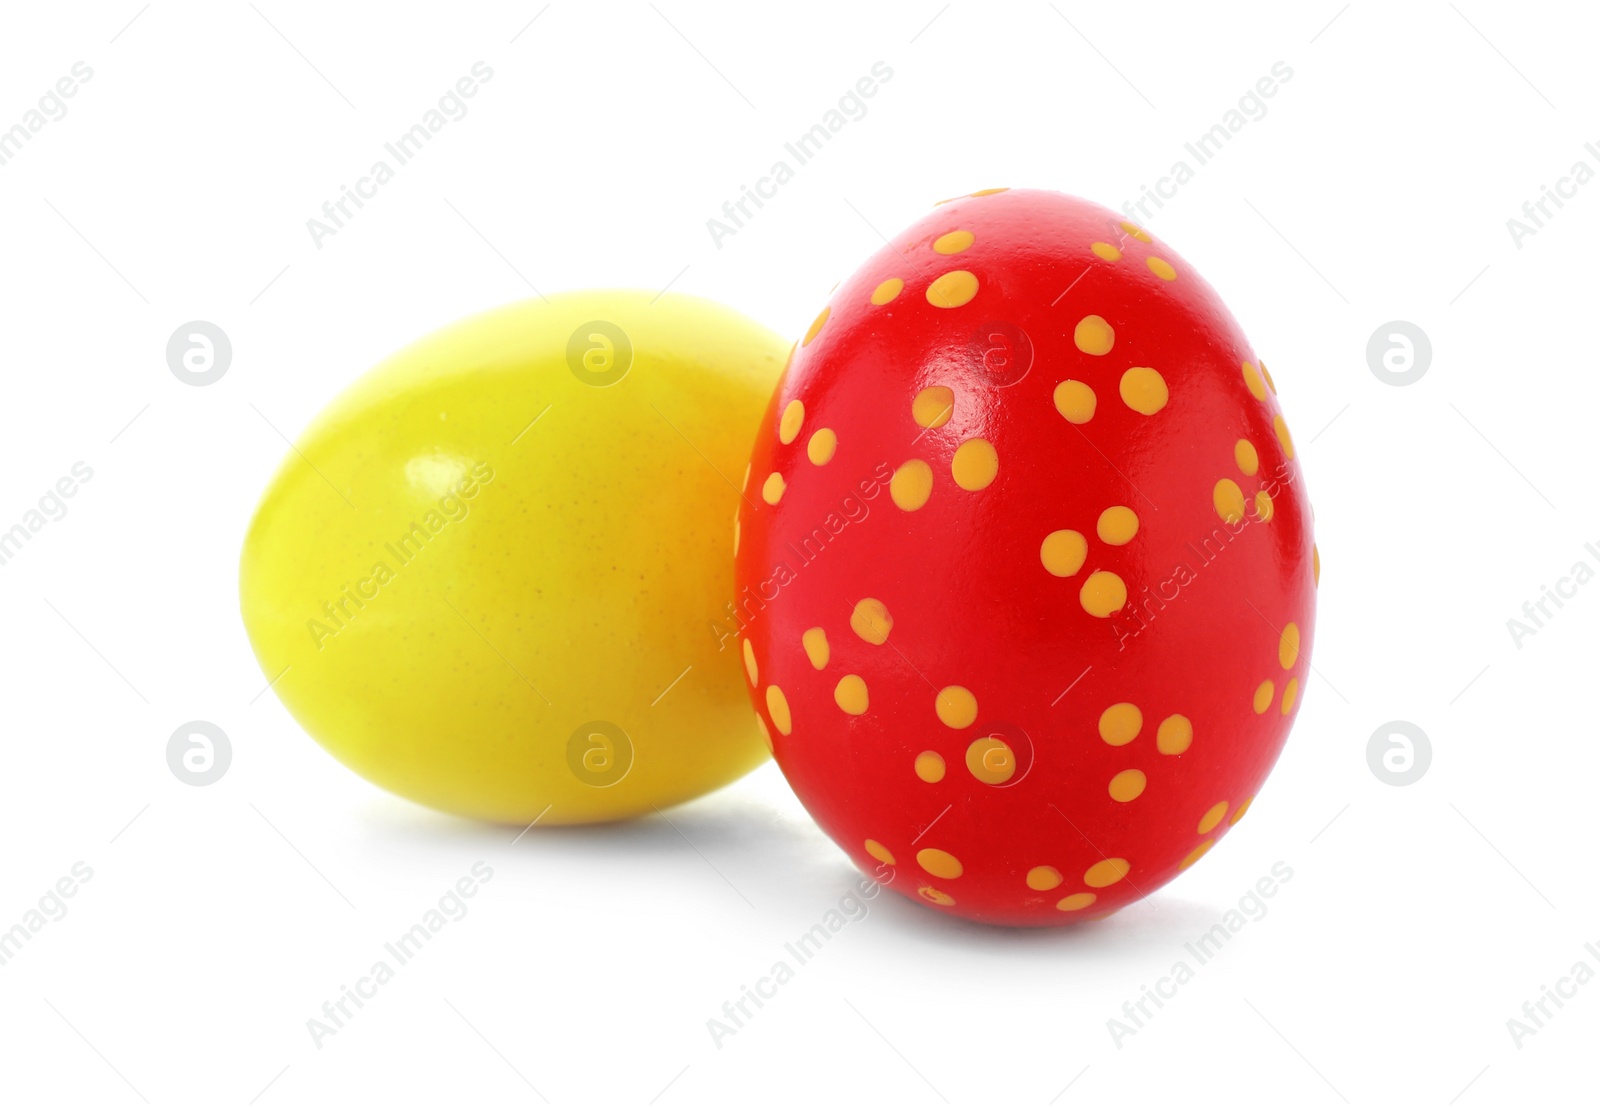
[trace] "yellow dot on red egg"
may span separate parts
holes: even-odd
[[[1153,415],[1165,407],[1169,399],[1168,387],[1160,372],[1148,367],[1133,367],[1124,372],[1119,383],[1119,392],[1124,402],[1129,408],[1146,416]]]
[[[1242,802],[1235,811],[1229,822],[1230,826],[1236,825],[1243,817],[1250,807],[1253,801],[1253,796]]]
[[[733,551],[736,556],[740,548],[741,526],[740,520],[736,517],[734,521],[734,533]]]
[[[1146,258],[1146,263],[1151,272],[1166,281],[1175,281],[1177,274],[1173,266],[1165,260],[1155,255],[1151,255]]]
[[[955,856],[943,850],[934,848],[925,848],[918,851],[916,858],[919,866],[933,876],[946,879],[959,878],[963,872],[963,866]]]
[[[762,496],[765,502],[771,505],[776,505],[784,494],[786,485],[782,475],[774,471],[766,479],[762,487]]]
[[[813,627],[802,633],[802,645],[808,659],[815,669],[821,670],[827,665],[830,655],[830,649],[825,630],[820,627]]]
[[[974,236],[972,232],[965,230],[955,230],[944,234],[935,239],[932,245],[934,252],[943,255],[952,255],[961,253],[967,249],[973,244]]]
[[[956,903],[955,899],[947,893],[930,886],[923,886],[918,889],[918,894],[924,899],[931,903],[942,906],[950,906]]]
[[[1234,455],[1237,466],[1244,475],[1253,477],[1259,470],[1259,456],[1254,446],[1247,439],[1241,438],[1235,443]]]
[[[1083,535],[1074,530],[1064,529],[1051,532],[1041,544],[1040,556],[1044,568],[1053,575],[1059,577],[1068,577],[1077,573],[1084,563],[1087,555],[1087,543]]]
[[[1103,510],[1097,522],[1097,533],[1100,539],[1107,544],[1117,546],[1124,545],[1131,541],[1137,532],[1139,525],[1138,517],[1131,508],[1123,505],[1116,505]]]
[[[1218,515],[1224,522],[1232,524],[1244,520],[1245,504],[1243,493],[1237,483],[1230,479],[1225,478],[1217,481],[1213,491],[1213,505]]]
[[[858,601],[854,606],[850,619],[851,628],[861,638],[871,645],[881,645],[887,641],[894,622],[883,602],[871,597]]]
[[[954,453],[951,464],[952,475],[957,485],[967,491],[980,491],[993,482],[998,471],[998,458],[994,446],[985,439],[975,438],[963,442]]]
[[[770,754],[774,752],[774,746],[770,731],[764,719],[758,713],[755,718],[764,742]]]
[[[866,712],[868,707],[868,690],[864,679],[855,674],[848,674],[840,679],[834,690],[834,698],[839,708],[848,714],[860,715]]]
[[[881,306],[894,300],[904,288],[904,281],[896,276],[885,280],[878,285],[871,294],[870,300],[873,305]]]
[[[1074,333],[1075,344],[1080,351],[1095,356],[1101,356],[1109,353],[1114,344],[1114,331],[1103,317],[1091,314],[1082,318],[1076,325]]]
[[[926,292],[926,297],[929,303],[936,307],[950,309],[965,305],[975,297],[979,287],[978,280],[974,274],[965,270],[956,270],[945,273],[930,283]]]
[[[1229,806],[1226,801],[1222,801],[1209,808],[1199,821],[1197,828],[1199,834],[1207,834],[1219,824],[1226,814]]]
[[[1313,565],[1314,587],[1320,586],[1320,552],[1314,543],[1313,550]]]
[[[1192,743],[1193,731],[1191,720],[1180,714],[1175,714],[1166,718],[1158,725],[1157,738],[1157,748],[1160,753],[1167,755],[1179,755],[1186,751]]]
[[[1007,186],[998,188],[991,188],[979,190],[968,195],[972,197],[978,197],[992,195],[1002,193],[1009,190]]]
[[[824,307],[815,319],[806,333],[800,346],[806,346],[817,337],[830,316],[830,308]]]
[[[1101,259],[1110,262],[1120,261],[1123,253],[1114,245],[1102,242],[1095,242],[1091,244],[1091,251]]]
[[[745,638],[742,649],[745,668],[752,688],[759,684],[759,671],[757,661],[751,641]]]
[[[1266,400],[1266,388],[1263,380],[1257,368],[1251,362],[1243,362],[1242,367],[1243,378],[1251,395],[1258,400]]]
[[[826,465],[833,457],[837,448],[837,435],[831,428],[821,428],[810,436],[807,446],[807,456],[812,463],[819,466]]]
[[[930,498],[932,487],[932,471],[928,463],[920,459],[912,459],[901,465],[892,476],[890,484],[891,497],[896,506],[907,512],[919,510]]]
[[[928,783],[937,783],[944,778],[946,771],[946,764],[943,756],[934,751],[928,750],[918,754],[914,761],[914,771],[921,780]]]
[[[1274,693],[1274,683],[1270,678],[1261,682],[1253,696],[1253,707],[1256,714],[1264,714],[1271,704]]]
[[[790,444],[797,436],[803,423],[805,412],[804,404],[799,399],[793,399],[784,409],[780,422],[779,434],[780,440],[783,444]]]
[[[1067,912],[1078,911],[1088,907],[1096,901],[1096,893],[1080,892],[1066,896],[1058,901],[1056,907],[1061,911]]]
[[[912,411],[914,421],[923,428],[938,428],[948,422],[953,412],[954,392],[950,387],[935,385],[922,389],[913,400]]]
[[[773,723],[781,734],[786,736],[792,733],[792,719],[789,706],[781,688],[776,685],[769,685],[766,691],[765,697],[769,715]]]
[[[1091,387],[1082,381],[1072,380],[1064,380],[1055,387],[1053,398],[1058,412],[1069,422],[1075,424],[1087,423],[1094,415],[1097,401],[1096,396]]]
[[[1149,234],[1136,224],[1123,220],[1120,224],[1121,229],[1126,233],[1142,243],[1149,244],[1153,241]]]
[[[1287,459],[1293,459],[1295,453],[1293,443],[1283,415],[1279,414],[1273,416],[1273,424],[1275,432]]]
[[[1263,522],[1269,521],[1273,516],[1274,506],[1271,497],[1265,490],[1257,491],[1254,501],[1256,518]]]
[[[1107,618],[1124,607],[1127,599],[1126,586],[1120,576],[1110,571],[1098,570],[1090,575],[1080,590],[1080,603],[1086,612],[1099,618]]]
[[[997,785],[1005,783],[1015,774],[1017,766],[1016,756],[1009,744],[994,735],[974,740],[967,749],[965,759],[967,767],[974,778],[986,784]]]
[[[1270,390],[1275,394],[1277,393],[1275,383],[1264,361],[1258,364],[1262,374]]]
[[[864,845],[864,849],[871,857],[880,862],[889,865],[895,865],[895,858],[891,851],[874,839],[866,839]]]
[[[1142,713],[1133,703],[1121,702],[1110,706],[1103,711],[1098,722],[1098,730],[1103,741],[1112,746],[1122,746],[1134,741],[1142,727]]]
[[[977,716],[977,703],[973,694],[966,687],[952,685],[941,689],[936,696],[935,706],[938,717],[945,725],[954,729],[963,729],[972,725]]]
[[[1059,870],[1054,867],[1045,865],[1031,868],[1025,876],[1025,882],[1030,889],[1037,891],[1049,891],[1059,886],[1063,882],[1063,877]]]
[[[1120,858],[1108,858],[1094,864],[1084,874],[1084,883],[1092,888],[1102,888],[1115,884],[1124,878],[1131,869],[1127,860]]]
[[[1179,864],[1179,870],[1188,868],[1206,854],[1213,844],[1215,840],[1206,840],[1190,852]]]
[[[1292,711],[1297,698],[1298,690],[1298,678],[1290,678],[1285,686],[1281,708],[1281,714],[1288,715]]]
[[[1296,623],[1290,622],[1284,627],[1280,637],[1279,650],[1279,658],[1281,666],[1286,670],[1292,668],[1299,656],[1300,644],[1300,632]]]
[[[1140,796],[1146,788],[1147,780],[1146,775],[1138,769],[1127,769],[1116,774],[1111,780],[1108,787],[1109,795],[1116,801],[1125,803],[1133,800]]]

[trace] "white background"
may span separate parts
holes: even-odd
[[[1600,540],[1593,495],[1598,181],[1585,186],[1519,249],[1505,223],[1600,141],[1590,24],[1574,5],[1408,4],[909,4],[377,5],[128,2],[8,5],[0,22],[0,128],[18,121],[80,59],[94,77],[0,172],[0,530],[16,522],[79,460],[95,475],[0,574],[6,756],[0,782],[0,929],[18,921],[79,860],[94,876],[0,973],[0,1100],[21,1104],[1099,1104],[1504,1104],[1572,1099],[1591,1084],[1600,982],[1585,986],[1519,1047],[1506,1024],[1600,942],[1593,793],[1600,761],[1593,696],[1600,585],[1586,586],[1519,647],[1505,625]],[[1148,224],[1221,292],[1272,369],[1304,462],[1323,560],[1316,670],[1284,757],[1246,820],[1203,865],[1106,923],[1044,933],[996,932],[879,896],[736,1035],[715,1045],[706,1025],[850,889],[855,871],[809,821],[772,765],[696,804],[626,826],[513,833],[435,815],[368,786],[315,746],[265,689],[236,614],[237,555],[249,512],[291,437],[349,380],[390,351],[459,316],[539,291],[600,286],[671,287],[723,300],[789,336],[803,331],[831,286],[936,200],[987,186],[1047,186],[1118,206],[1158,179],[1279,60],[1294,77]],[[305,225],[480,59],[495,75],[447,130],[320,250]],[[305,1025],[478,860],[495,876],[441,935],[319,1050]],[[868,106],[739,233],[715,247],[705,223],[880,60],[895,74]],[[1109,1024],[1280,860],[1294,878],[1136,1034],[1114,1042]],[[235,357],[216,385],[186,386],[165,364],[167,336],[196,318],[224,328]],[[227,776],[198,789],[167,769],[168,735],[195,718],[221,726],[234,747]],[[1392,319],[1424,328],[1434,359],[1417,384],[1387,385],[1368,367],[1368,337]],[[1428,734],[1432,763],[1416,784],[1394,786],[1368,766],[1369,736],[1396,718]]]

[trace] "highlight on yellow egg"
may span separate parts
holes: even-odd
[[[391,356],[335,399],[297,439],[262,497],[245,539],[239,576],[243,620],[264,675],[298,723],[349,768],[388,790],[440,810],[506,823],[577,823],[625,818],[690,799],[740,777],[769,755],[743,686],[747,678],[738,638],[714,631],[735,596],[726,524],[736,513],[749,442],[784,363],[788,343],[726,307],[685,295],[609,291],[564,294],[501,307],[446,327]]]

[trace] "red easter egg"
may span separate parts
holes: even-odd
[[[736,535],[738,645],[777,761],[810,814],[856,863],[893,889],[943,912],[1000,925],[1046,926],[1102,917],[1156,889],[1202,857],[1244,815],[1283,747],[1308,673],[1318,567],[1306,490],[1271,378],[1213,289],[1173,251],[1105,208],[1050,191],[989,190],[940,204],[842,283],[794,350],[755,443]]]

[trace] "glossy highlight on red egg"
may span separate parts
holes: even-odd
[[[1164,243],[1103,207],[1047,190],[989,189],[939,204],[838,286],[795,348],[757,434],[735,533],[738,638],[753,699],[778,763],[806,808],[855,863],[898,892],[941,912],[999,925],[1050,926],[1103,917],[1156,889],[1202,858],[1244,816],[1285,744],[1309,671],[1318,565],[1306,488],[1272,377],[1212,288]]]

